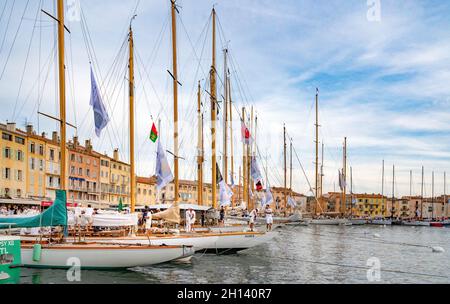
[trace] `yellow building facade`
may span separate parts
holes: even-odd
[[[1,159],[0,170],[1,168],[0,191],[0,197],[7,198],[23,198],[27,197],[27,134],[16,128],[16,123],[9,123],[5,124],[0,124],[0,131],[1,135],[0,139]]]

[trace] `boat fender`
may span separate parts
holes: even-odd
[[[377,233],[376,233],[372,235],[376,238],[380,238],[380,235]]]
[[[442,253],[446,251],[441,247],[439,246],[434,246],[436,247],[432,247],[432,252],[437,253]]]
[[[33,261],[38,262],[41,260],[42,248],[41,244],[36,244],[34,245],[33,246]]]
[[[2,271],[1,273],[0,271],[0,281],[2,280],[6,280],[10,278],[10,275],[7,273]]]

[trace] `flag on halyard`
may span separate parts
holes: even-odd
[[[261,191],[263,190],[263,186],[261,180],[258,180],[256,184],[256,189],[257,191]]]
[[[220,171],[218,164],[216,162],[216,183],[219,184],[223,181],[223,177]]]
[[[263,207],[267,204],[268,204],[272,203],[273,199],[273,195],[272,194],[269,186],[268,186],[265,192],[265,196],[262,201],[262,207]]]
[[[154,123],[152,125],[151,132],[149,137],[151,141],[155,143],[158,138],[158,132]]]
[[[293,208],[295,208],[297,206],[297,202],[291,197],[289,195],[288,200],[288,205],[292,207]]]
[[[233,195],[233,192],[223,179],[222,179],[219,184],[219,196],[220,206],[231,206],[231,199]]]
[[[91,91],[90,104],[93,108],[94,116],[95,130],[97,137],[100,137],[102,130],[106,127],[109,122],[109,117],[102,100],[95,78],[93,71],[91,66]]]
[[[160,141],[158,141],[158,147],[157,154],[156,167],[157,185],[157,189],[160,190],[163,188],[174,179],[166,156]]]
[[[242,142],[246,144],[252,144],[253,142],[249,129],[246,126],[244,122],[245,121],[241,121],[241,126]]]
[[[257,163],[256,158],[255,156],[252,156],[251,163],[251,176],[254,180],[258,180],[262,179],[262,176]]]

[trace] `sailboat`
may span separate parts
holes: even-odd
[[[376,225],[392,225],[392,220],[384,217],[379,217],[381,218],[373,218],[369,220],[369,224]],[[384,200],[384,176],[385,178],[384,169],[384,159],[382,162],[382,200]],[[386,203],[383,207],[383,208],[386,212],[387,208],[387,204]]]
[[[28,267],[51,268],[71,268],[70,261],[75,257],[80,263],[80,267],[89,269],[96,268],[126,268],[151,265],[191,256],[194,254],[194,248],[190,246],[154,246],[150,245],[140,246],[117,244],[71,243],[67,242],[53,243],[46,241],[40,241],[31,243],[22,243],[21,262]],[[64,15],[64,0],[57,0],[57,7],[58,17],[53,19],[58,20],[58,47],[59,69],[59,82],[60,130],[61,138],[60,142],[61,160],[61,190],[57,191],[54,205],[45,212],[34,218],[17,218],[8,220],[19,224],[15,227],[31,227],[53,226],[57,225],[67,227],[66,166],[66,133],[65,76],[64,38],[65,34]],[[134,202],[135,196],[134,182],[135,178],[133,153],[131,153],[132,202]],[[130,76],[130,115],[133,115],[133,84],[134,79]],[[133,41],[131,24],[129,42],[132,55]],[[54,210],[59,210],[60,222],[54,220],[55,215]],[[42,222],[45,217],[51,218],[46,225]],[[131,59],[130,71],[133,67]],[[131,123],[134,117],[130,117]],[[133,122],[130,127],[133,129]],[[2,219],[3,222],[8,219]]]

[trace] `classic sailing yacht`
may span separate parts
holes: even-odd
[[[107,244],[61,242],[56,244],[47,240],[22,244],[22,263],[28,267],[51,268],[68,268],[72,267],[73,258],[77,258],[81,268],[126,268],[151,265],[191,256],[194,254],[194,248],[190,246],[156,246],[148,245],[142,246]],[[57,196],[54,204],[50,209],[34,218],[20,218],[10,219],[9,223],[17,223],[17,228],[35,226],[63,226],[67,227],[66,166],[66,124],[64,42],[65,31],[64,20],[64,0],[57,0],[58,17],[54,18],[58,23],[58,47],[59,69],[59,84],[60,128],[61,138],[60,142],[61,160],[60,164],[61,184],[61,190],[57,190]],[[133,113],[134,92],[133,73],[130,73],[130,113]],[[135,178],[134,165],[134,157],[131,156],[131,174],[133,182]],[[129,42],[131,51],[133,47],[132,31],[130,27],[130,36]],[[59,209],[60,222],[56,221],[54,210]],[[132,182],[132,202],[135,200],[135,189]],[[133,68],[132,52],[130,52],[130,72]],[[41,220],[46,217],[51,217],[46,225]]]

